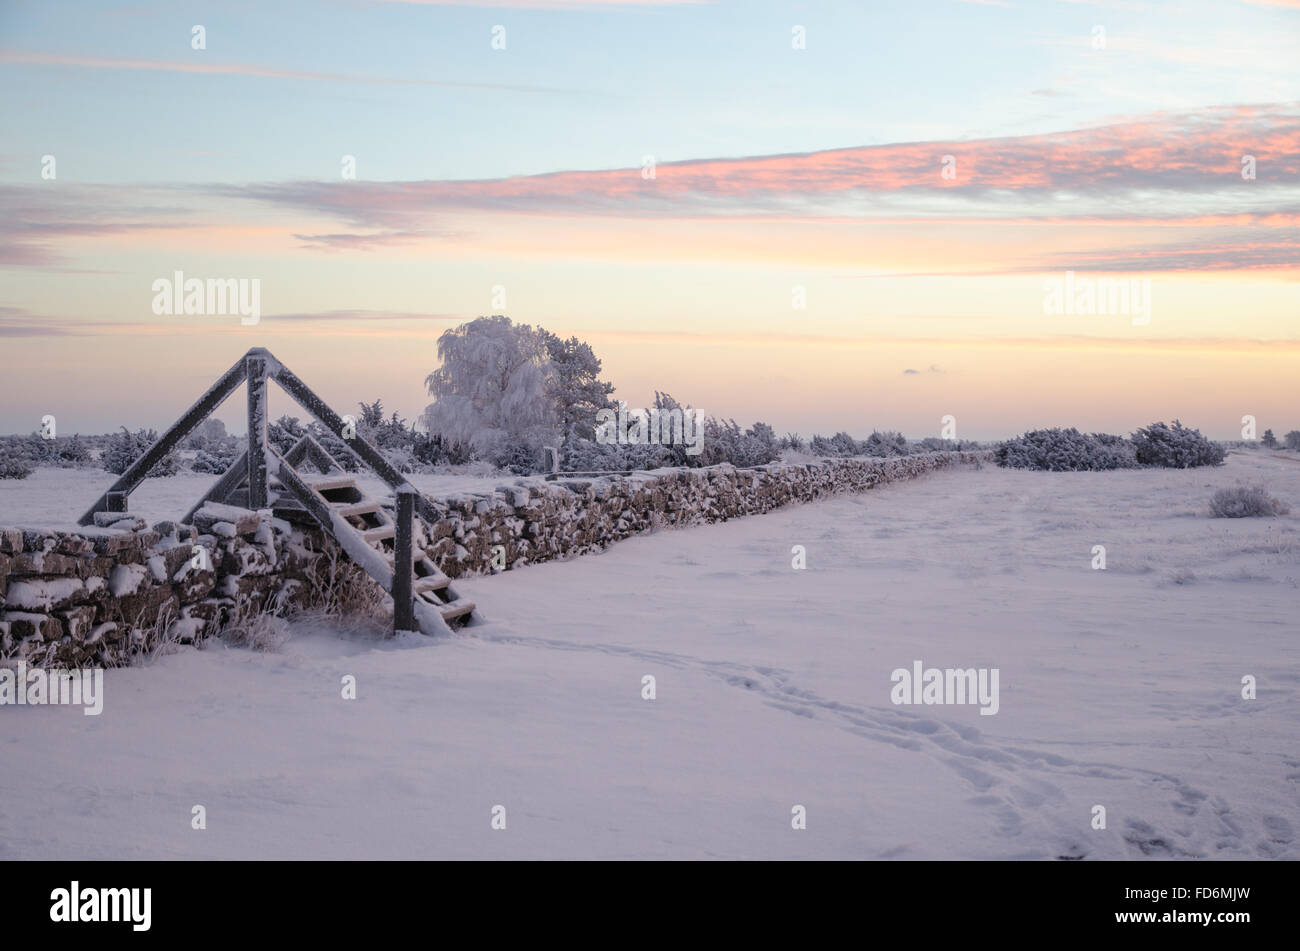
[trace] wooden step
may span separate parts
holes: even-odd
[[[331,507],[335,509],[343,518],[348,518],[377,513],[382,510],[381,504],[374,501],[363,501],[365,502],[349,503],[339,502],[331,503]]]
[[[445,576],[428,576],[416,578],[413,583],[413,593],[418,595],[422,593],[445,590],[450,585],[450,579]]]
[[[386,525],[362,531],[360,533],[367,544],[373,544],[374,542],[394,538],[396,534],[396,527],[392,525]]]
[[[311,488],[320,493],[345,488],[357,488],[354,477],[346,474],[340,475],[336,474],[313,479],[304,475],[303,479]]]
[[[470,601],[463,599],[457,599],[436,606],[444,620],[451,620],[469,614],[475,610],[475,605]]]

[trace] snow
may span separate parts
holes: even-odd
[[[206,501],[198,511],[204,512],[215,519],[233,524],[238,522],[249,515],[248,509],[238,507],[212,501]]]
[[[117,564],[111,570],[108,583],[109,594],[115,598],[137,593],[148,572],[145,566],[137,564]]]
[[[64,578],[42,579],[31,578],[10,581],[5,599],[9,607],[16,609],[26,609],[32,611],[45,611],[55,606],[62,606],[67,600],[85,589],[85,583],[77,578]]]
[[[1232,455],[1222,469],[1051,473],[966,468],[763,515],[637,537],[596,555],[454,582],[490,620],[449,637],[378,639],[374,633],[299,621],[279,654],[224,647],[183,648],[146,667],[107,670],[102,717],[59,706],[0,710],[0,743],[19,758],[0,775],[0,858],[1030,858],[1299,858],[1300,647],[1294,614],[1300,575],[1300,465],[1284,456]],[[982,717],[977,706],[893,706],[889,673],[919,660],[933,667],[999,668],[1000,712]],[[1209,519],[1205,509],[1215,488],[1261,482],[1293,512],[1275,519]],[[791,546],[806,546],[807,571],[791,570]],[[208,829],[190,830],[193,805],[206,806]],[[1242,676],[1258,678],[1258,699],[1241,699]],[[807,807],[807,830],[791,829],[792,806]],[[490,829],[491,809],[506,806],[507,830]],[[1106,546],[1107,570],[1092,571],[1093,545]],[[1107,829],[1090,828],[1094,804],[1107,807]],[[356,677],[357,700],[341,699],[344,676]],[[656,677],[656,700],[641,699],[643,676]]]

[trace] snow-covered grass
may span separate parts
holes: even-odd
[[[160,657],[151,666],[107,671],[102,716],[63,707],[7,707],[0,711],[0,857],[405,857],[1298,858],[1300,767],[1300,463],[1250,452],[1217,469],[1055,473],[967,468],[752,518],[638,537],[597,555],[457,582],[489,621],[448,639],[390,638],[302,622],[277,654],[213,645]],[[917,660],[928,666],[999,668],[999,714],[981,717],[976,706],[892,706],[890,673]],[[1294,513],[1271,519],[1210,519],[1207,504],[1218,487],[1262,483]],[[34,520],[43,492],[0,487],[0,523]],[[186,509],[205,480],[156,481],[157,500],[174,491]],[[63,501],[79,511],[97,495],[67,486]],[[792,545],[806,546],[807,570],[791,570]],[[190,829],[193,805],[206,806],[207,830]],[[807,829],[791,829],[792,806],[807,807]],[[357,700],[340,698],[344,676],[356,677]],[[1241,699],[1245,675],[1257,678],[1258,699]],[[493,806],[506,807],[507,829],[491,829]],[[1106,546],[1106,571],[1092,570],[1094,545]],[[1106,807],[1107,829],[1091,829],[1094,805]],[[656,677],[657,699],[641,699],[644,676]]]

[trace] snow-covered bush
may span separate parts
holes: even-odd
[[[412,448],[415,459],[422,467],[431,467],[441,465],[463,465],[473,460],[472,448],[466,443],[459,443],[447,440],[435,434],[415,433]]]
[[[995,448],[995,460],[1002,467],[1057,471],[1085,471],[1137,467],[1136,453],[1132,444],[1120,436],[1105,434],[1084,434],[1073,428],[1053,428],[1032,431],[1001,443]]]
[[[199,450],[191,465],[192,471],[205,474],[221,474],[227,471],[234,462],[237,455],[233,441],[210,444],[210,448]]]
[[[1266,517],[1287,514],[1290,508],[1282,502],[1270,496],[1263,487],[1248,487],[1239,486],[1217,490],[1209,504],[1212,517],[1238,518],[1243,517]]]
[[[81,439],[78,433],[69,440],[65,441],[58,449],[58,465],[63,468],[86,468],[92,465],[94,461],[90,450]]]
[[[660,446],[622,445],[614,443],[604,444],[582,439],[561,447],[560,471],[575,472],[591,472],[648,469],[658,468],[669,464],[667,455]]]
[[[514,439],[502,438],[486,448],[482,456],[499,469],[518,475],[527,475],[542,471],[544,450],[541,445],[522,439]]]
[[[1300,430],[1292,430],[1285,435],[1284,440],[1285,449],[1293,450],[1300,450]]]
[[[0,443],[0,479],[10,479],[17,480],[27,478],[34,470],[24,457],[12,451],[8,443]]]
[[[830,456],[854,456],[860,454],[859,444],[847,433],[842,431],[829,438],[814,434],[810,442],[809,450],[813,455]]]
[[[1225,451],[1204,437],[1198,430],[1185,427],[1176,419],[1171,427],[1161,421],[1138,430],[1131,438],[1136,450],[1137,461],[1143,465],[1176,468],[1185,468],[1222,464],[1226,456]]]
[[[909,451],[905,437],[900,433],[892,431],[874,431],[860,447],[863,454],[871,456],[887,456],[906,455]]]
[[[121,433],[110,436],[108,445],[100,460],[103,468],[110,473],[121,475],[158,440],[157,431],[140,429],[133,433],[123,427]],[[150,478],[174,475],[180,468],[180,460],[174,451],[166,454],[146,475]]]
[[[742,430],[734,419],[720,420],[711,417],[705,420],[702,448],[702,452],[694,456],[682,454],[671,464],[682,464],[695,467],[730,463],[739,467],[763,465],[779,459],[780,455],[774,431],[766,424],[759,422],[749,429]]]
[[[281,454],[287,453],[293,446],[307,431],[297,417],[282,415],[279,419],[268,424],[267,431],[268,442]]]

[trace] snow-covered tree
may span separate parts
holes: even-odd
[[[547,396],[552,369],[544,332],[527,325],[515,325],[508,317],[496,315],[477,319],[442,333],[437,345],[441,366],[425,378],[429,393],[436,400],[425,409],[424,422],[428,431],[454,443],[469,443],[487,459],[500,452],[517,459],[519,447],[535,448],[540,456],[540,446],[557,439],[557,422],[554,404]]]
[[[555,408],[556,418],[564,447],[569,448],[578,439],[593,440],[597,411],[611,406],[610,396],[616,388],[610,383],[600,380],[601,362],[595,355],[590,345],[574,337],[564,339],[542,328],[541,333],[545,342],[551,368],[546,391]]]

